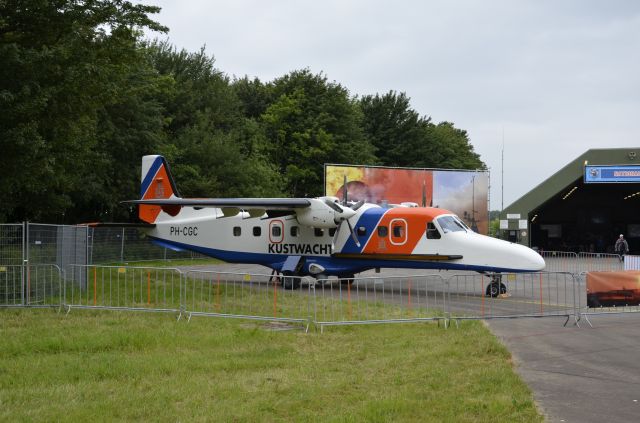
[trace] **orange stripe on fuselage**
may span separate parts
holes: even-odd
[[[386,226],[389,234],[385,237],[379,237],[377,228],[374,228],[373,232],[362,253],[369,254],[411,254],[414,250],[421,238],[425,236],[427,223],[433,221],[433,219],[442,214],[450,214],[452,213],[444,209],[432,208],[408,208],[400,207],[390,209],[386,212],[377,226]],[[401,219],[407,222],[407,228],[406,241],[400,245],[394,245],[393,240],[396,244],[402,242],[404,238],[399,238],[393,237],[393,230],[390,226],[391,222],[397,219]]]

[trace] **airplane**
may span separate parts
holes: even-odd
[[[418,207],[415,203],[392,206],[383,206],[362,201],[348,203],[346,191],[342,202],[336,197],[300,198],[181,198],[166,159],[159,155],[147,155],[142,158],[140,199],[122,202],[138,206],[138,216],[148,237],[158,245],[175,250],[189,250],[230,262],[263,265],[282,275],[281,282],[285,289],[297,289],[301,279],[291,276],[312,276],[322,284],[332,275],[352,283],[356,273],[381,268],[436,269],[471,271],[494,275],[486,290],[487,295],[496,296],[507,291],[498,273],[534,272],[544,270],[545,262],[539,254],[527,247],[475,233],[456,215],[446,210],[433,207]]]

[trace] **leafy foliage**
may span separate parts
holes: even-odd
[[[322,194],[323,163],[360,163],[398,166],[484,168],[464,131],[447,122],[435,124],[412,109],[407,95],[393,92],[357,99],[342,85],[308,69],[296,70],[269,82],[246,78],[232,80],[215,66],[215,60],[202,49],[195,53],[179,50],[166,41],[144,41],[141,30],[167,31],[163,26],[149,17],[160,9],[123,0],[0,0],[0,199],[0,221],[34,220],[75,223],[80,221],[134,219],[135,211],[118,205],[120,200],[137,198],[141,155],[159,153],[167,156],[183,196],[313,196]]]

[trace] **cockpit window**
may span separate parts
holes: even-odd
[[[444,233],[463,231],[464,233],[466,230],[464,226],[452,216],[440,216],[437,220]]]
[[[463,220],[456,216],[455,219],[458,223],[459,223],[468,231],[472,231],[472,230]]]
[[[427,239],[440,239],[441,237],[440,233],[436,227],[433,223],[434,222],[430,222],[427,224],[426,235]]]

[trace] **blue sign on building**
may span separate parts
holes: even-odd
[[[599,166],[585,165],[584,183],[640,183],[640,165],[626,166]]]

